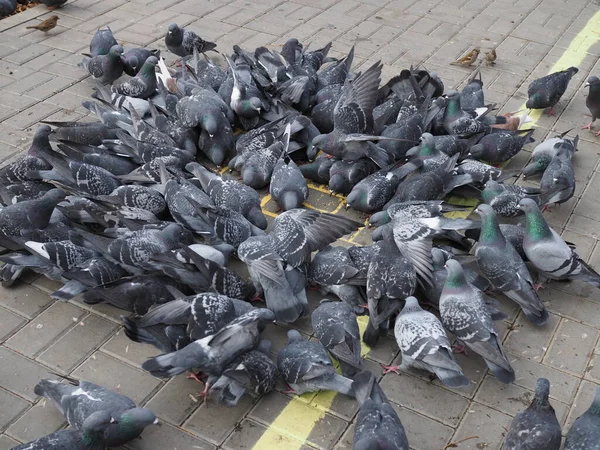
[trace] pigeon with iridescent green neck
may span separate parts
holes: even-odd
[[[531,109],[543,109],[550,108],[549,115],[554,115],[553,107],[557,104],[560,99],[565,92],[570,81],[573,76],[578,73],[578,67],[569,67],[568,69],[551,74],[535,80],[530,83],[528,89],[528,99],[526,103],[526,108]]]
[[[506,384],[514,383],[515,373],[502,347],[501,341],[494,326],[492,318],[485,303],[482,292],[467,282],[464,272],[460,263],[453,259],[449,259],[445,265],[448,275],[439,300],[439,307],[442,323],[447,331],[451,332],[458,340],[476,353],[483,357],[488,367],[498,380]]]
[[[523,199],[518,205],[525,213],[526,220],[525,235],[523,242],[523,249],[530,261],[541,274],[550,279],[563,280],[577,280],[584,281],[600,289],[600,275],[579,257],[579,256],[547,223],[537,205],[529,199]]]
[[[487,204],[491,206],[498,215],[505,217],[515,217],[522,213],[519,207],[519,201],[525,198],[530,198],[535,201],[539,201],[538,193],[537,189],[524,186],[500,183],[494,180],[489,180],[485,185],[484,189],[481,193],[482,200]]]
[[[517,414],[513,420],[507,432],[502,450],[559,450],[561,442],[561,428],[554,409],[549,401],[550,382],[544,378],[539,378],[536,384],[535,396],[527,409]],[[571,450],[580,449],[590,449],[586,446],[581,447],[575,447]]]
[[[406,154],[409,157],[414,158],[412,157],[418,158],[423,162],[422,167],[422,171],[430,171],[435,170],[442,166],[449,158],[446,154],[437,149],[433,135],[429,133],[423,133],[421,137],[421,141],[419,145],[409,150]]]
[[[529,177],[539,173],[543,173],[550,163],[550,162],[560,148],[567,148],[572,156],[577,149],[579,138],[578,134],[574,139],[565,138],[565,135],[572,130],[567,130],[566,132],[551,138],[547,139],[539,144],[533,149],[530,163],[522,171],[524,177]]]
[[[596,393],[591,405],[585,413],[576,419],[566,437],[564,450],[600,450],[600,387],[596,387]]]
[[[443,126],[447,133],[450,134],[468,137],[478,133],[490,131],[490,126],[482,121],[478,120],[471,114],[464,111],[461,107],[461,100],[459,92],[455,90],[450,90],[447,95],[448,96],[443,118]]]
[[[544,172],[540,184],[540,198],[541,204],[547,207],[565,202],[572,198],[575,192],[576,184],[575,173],[571,159],[572,155],[568,148],[559,148]]]
[[[474,211],[481,216],[482,222],[481,230],[475,253],[478,258],[478,264],[484,276],[489,279],[495,289],[500,291],[520,306],[527,317],[533,324],[541,326],[547,322],[549,314],[533,287],[533,281],[525,264],[513,246],[505,238],[501,233],[496,215],[491,206],[482,203]]]
[[[157,88],[157,80],[155,68],[158,63],[158,59],[154,56],[150,56],[145,62],[136,76],[122,83],[118,84],[112,86],[112,92],[135,98],[146,99],[154,95]]]
[[[123,74],[123,63],[121,58],[123,53],[123,48],[118,45],[114,45],[110,50],[107,55],[99,55],[92,58],[87,58],[82,61],[81,66],[87,70],[92,76],[95,79],[104,84],[108,84],[117,80]]]

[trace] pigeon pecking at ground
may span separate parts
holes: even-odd
[[[556,72],[533,81],[529,84],[527,93],[528,99],[525,106],[530,109],[544,109],[549,108],[549,114],[554,115],[553,107],[557,104],[565,92],[572,77],[579,72],[578,67],[571,67],[562,71]]]

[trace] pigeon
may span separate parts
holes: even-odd
[[[278,354],[277,366],[282,377],[289,387],[289,391],[299,395],[320,390],[331,390],[354,398],[354,392],[352,386],[352,380],[336,373],[335,369],[327,351],[320,342],[310,340],[306,341],[297,330],[292,329],[288,330],[288,343]]]
[[[450,90],[447,95],[447,103],[444,111],[443,120],[443,126],[447,133],[457,135],[463,137],[468,137],[483,132],[488,132],[491,127],[482,121],[478,120],[470,114],[464,111],[461,106],[461,100],[459,92],[455,90]]]
[[[448,338],[442,325],[435,315],[422,309],[417,299],[413,296],[406,298],[405,305],[396,319],[394,330],[395,337],[401,352],[402,358],[401,365],[384,367],[386,373],[392,371],[399,374],[399,370],[411,367],[428,371],[436,375],[445,386],[452,387],[465,387],[470,385],[470,381],[466,378],[461,369],[454,359]]]
[[[353,386],[356,398],[360,406],[356,420],[353,444],[353,450],[385,449],[390,450],[409,450],[409,445],[405,430],[397,414],[371,372],[364,370],[355,376]]]
[[[475,177],[481,176],[482,178],[481,183],[485,183],[490,180],[494,180],[500,182],[518,175],[518,171],[504,170],[475,159],[468,158],[463,160],[457,165],[456,172],[459,174],[469,174]],[[480,187],[480,183],[474,183],[475,187]]]
[[[482,292],[467,282],[464,272],[460,263],[453,259],[449,259],[445,265],[448,275],[439,300],[439,307],[442,323],[447,331],[451,332],[456,339],[484,358],[487,366],[497,379],[506,384],[512,384],[515,379],[515,374],[502,347],[501,340],[494,327],[492,318],[484,301]]]
[[[544,277],[557,280],[580,280],[600,288],[600,275],[579,257],[579,256],[547,223],[537,205],[529,199],[522,199],[518,206],[525,212],[526,221],[525,230],[525,236],[523,240],[523,249],[529,260]]]
[[[269,355],[271,344],[270,340],[262,340],[255,350],[251,350],[239,356],[230,363],[219,378],[212,384],[208,392],[209,396],[213,397],[219,405],[225,405],[231,407],[236,406],[243,395],[247,393],[254,397],[269,393],[275,386],[278,375],[278,370],[276,365],[271,359]]]
[[[505,238],[515,249],[524,262],[528,260],[523,250],[523,241],[526,229],[521,226],[513,224],[499,224],[500,231]],[[470,229],[465,231],[465,236],[476,241],[479,239],[481,229]]]
[[[276,164],[274,168],[269,189],[272,198],[283,211],[287,211],[293,209],[301,207],[303,203],[307,200],[309,193],[308,187],[305,179],[298,167],[288,155],[284,155]]]
[[[336,160],[330,168],[328,185],[331,192],[339,193],[343,195],[349,195],[356,185],[367,178],[378,169],[377,165],[369,158],[361,158],[355,161],[341,160]],[[367,180],[363,185],[370,183]],[[364,189],[362,187],[358,189]]]
[[[544,378],[539,378],[536,383],[535,395],[529,407],[515,416],[507,432],[502,449],[507,450],[559,450],[561,445],[561,427],[554,410],[549,401],[549,396],[550,382]],[[592,449],[589,446],[583,445],[580,447],[573,447],[572,450],[579,448]],[[566,445],[565,449],[570,448]]]
[[[215,377],[220,376],[232,361],[239,356],[252,349],[258,345],[260,332],[265,328],[268,323],[273,321],[275,316],[269,309],[257,308],[238,317],[214,334],[193,342],[180,350],[150,358],[142,364],[142,368],[146,370],[156,377],[164,378],[171,377],[193,368],[198,368],[201,372]],[[210,386],[207,381],[202,395],[206,396]]]
[[[158,420],[152,411],[146,408],[139,408],[130,398],[90,382],[77,380],[68,377],[64,377],[67,382],[62,382],[46,379],[42,379],[34,388],[35,394],[47,398],[53,402],[56,407],[66,418],[71,426],[77,430],[85,429],[86,420],[94,414],[101,412],[107,412],[116,421],[106,427],[104,431],[104,438],[106,447],[116,447],[124,444],[140,436],[146,427],[153,424],[159,424]]]
[[[21,156],[14,161],[0,168],[0,184],[20,183],[31,179],[26,175],[31,171],[49,170],[53,167],[42,157],[47,150],[51,150],[49,139],[52,130],[49,125],[40,125],[36,130],[32,143],[26,154]]]
[[[17,0],[0,0],[0,18],[3,18],[10,15],[14,13],[17,7]]]
[[[549,114],[554,116],[553,108],[558,102],[565,92],[572,77],[579,71],[577,67],[571,67],[562,71],[556,72],[533,81],[529,84],[527,93],[528,97],[526,104],[526,108],[531,109],[543,109],[550,108]]]
[[[322,285],[342,285],[347,284],[364,286],[366,283],[365,275],[360,272],[355,266],[349,255],[348,249],[340,246],[330,246],[328,245],[317,253],[312,259],[308,272],[308,278],[313,282]]]
[[[516,132],[505,130],[497,130],[485,136],[475,145],[471,147],[470,154],[474,159],[486,161],[491,164],[500,164],[509,160],[517,154],[526,143],[533,142],[532,136],[535,129],[531,129],[522,134]]]
[[[93,38],[91,39],[89,49],[90,47],[90,57],[94,57],[100,55],[105,55],[109,53],[110,49],[114,46],[118,44],[109,26],[106,26],[106,28],[101,28],[97,30]]]
[[[482,200],[493,208],[497,215],[505,217],[516,217],[523,212],[519,209],[519,201],[524,198],[532,198],[534,201],[539,202],[538,189],[517,185],[499,183],[494,180],[489,180],[485,185],[484,189],[481,193]]]
[[[591,122],[586,126],[582,128],[591,130],[592,125],[596,119],[600,118],[600,79],[596,76],[590,76],[587,81],[585,86],[589,87],[589,91],[588,95],[586,99],[586,105],[590,112],[591,118]],[[600,131],[596,133],[596,136],[600,136]]]
[[[483,83],[481,77],[481,72],[479,68],[474,71],[467,84],[460,93],[461,107],[468,110],[476,110],[477,108],[481,108],[485,106],[483,88]]]
[[[122,54],[121,58],[123,65],[123,69],[126,74],[133,77],[136,76],[139,71],[147,59],[151,56],[160,57],[160,51],[157,49],[150,50],[143,48],[133,48]]]
[[[155,68],[158,63],[158,59],[154,56],[150,56],[144,63],[136,76],[122,83],[114,85],[111,87],[113,93],[121,94],[130,97],[142,99],[147,99],[155,94],[157,87],[157,79],[155,71]]]
[[[115,419],[111,417],[110,411],[99,411],[90,415],[83,423],[81,430],[67,429],[58,431],[30,442],[22,444],[12,448],[12,450],[46,450],[51,449],[80,450],[103,450],[107,447],[104,439],[104,435],[106,428],[116,423]]]
[[[204,40],[191,31],[187,31],[173,23],[168,26],[168,31],[165,38],[165,44],[170,51],[178,56],[183,57],[193,54],[194,49],[201,53],[214,50],[217,44]]]
[[[525,178],[544,172],[547,167],[559,148],[568,148],[571,153],[577,152],[577,146],[579,139],[578,135],[575,139],[564,138],[571,130],[567,130],[567,131],[546,140],[537,145],[532,151],[531,162],[524,168],[522,172]]]
[[[123,64],[122,60],[123,48],[118,45],[114,45],[106,55],[99,55],[92,58],[84,59],[81,65],[84,68],[92,75],[92,77],[101,83],[106,84],[114,83],[123,73]]]
[[[589,409],[582,415],[575,420],[566,436],[564,450],[576,450],[580,449],[593,450],[600,450],[600,387],[597,387],[594,399]]]
[[[352,307],[346,303],[342,302],[336,302],[324,299],[311,315],[312,325],[315,335],[322,345],[339,361],[342,373],[346,377],[351,378],[362,368],[361,353],[360,334],[354,311]]]
[[[559,147],[556,152],[550,163],[543,173],[540,185],[540,202],[546,209],[551,205],[563,203],[572,198],[575,192],[576,184],[575,174],[571,159],[573,155],[568,147]]]
[[[540,326],[544,325],[549,317],[548,312],[534,289],[531,276],[523,261],[513,246],[505,239],[500,230],[495,212],[490,205],[480,204],[475,210],[482,220],[480,237],[476,246],[475,254],[478,258],[478,264],[484,276],[489,279],[495,289],[500,291],[520,306],[528,319],[534,324]]]

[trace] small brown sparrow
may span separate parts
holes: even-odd
[[[45,32],[46,33],[51,30],[57,25],[57,21],[59,20],[59,16],[54,15],[49,18],[34,26],[29,26],[25,28],[28,29],[34,29]]]
[[[477,47],[476,47],[467,54],[456,61],[449,64],[452,64],[450,65],[470,66],[476,61],[479,55],[480,51],[481,50]]]
[[[493,49],[492,49],[488,52],[485,53],[485,61],[487,65],[494,65],[496,60],[497,56],[495,48]]]

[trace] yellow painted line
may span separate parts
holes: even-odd
[[[317,423],[324,418],[326,413],[330,408],[336,395],[335,391],[321,391],[316,394],[312,392],[292,398],[252,448],[256,450],[271,450],[276,449],[299,450],[304,444]],[[366,328],[368,320],[367,316],[357,316],[361,336]],[[363,342],[361,352],[363,357],[369,353],[370,349]]]

